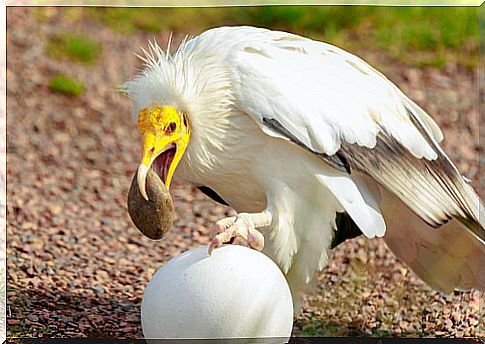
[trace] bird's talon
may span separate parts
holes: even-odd
[[[211,255],[212,251],[216,248],[217,248],[221,246],[220,240],[217,238],[213,238],[210,243],[208,250],[209,255]]]
[[[258,251],[262,251],[264,247],[264,237],[261,233],[256,230],[254,230],[249,232],[247,240],[248,245],[253,249],[254,249]]]
[[[209,254],[211,254],[214,248],[217,248],[221,246],[225,243],[230,243],[235,240],[233,239],[240,238],[244,240],[250,248],[260,251],[262,251],[264,244],[264,237],[255,227],[254,223],[245,216],[232,217],[223,219],[217,222],[214,228],[213,235],[214,235],[209,246]]]

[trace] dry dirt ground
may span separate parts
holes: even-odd
[[[95,22],[70,23],[52,18],[48,24],[39,25],[29,9],[9,8],[8,13],[7,93],[8,147],[7,186],[8,236],[8,336],[59,337],[142,337],[140,322],[140,306],[144,288],[157,268],[168,259],[191,247],[208,244],[208,231],[217,219],[232,213],[230,209],[216,204],[189,185],[176,182],[172,190],[177,214],[173,231],[161,242],[150,241],[135,229],[126,212],[126,194],[140,157],[140,142],[135,123],[131,119],[130,101],[113,89],[135,74],[141,65],[133,54],[153,36],[140,33],[125,37]],[[294,334],[313,335],[442,336],[485,336],[483,295],[475,291],[445,296],[427,287],[405,266],[396,260],[381,240],[359,239],[347,242],[334,251],[332,263],[320,274],[318,291],[308,297],[304,310],[295,320]],[[448,65],[443,70],[408,68],[370,50],[357,53],[375,64],[439,122],[445,133],[444,147],[463,173],[478,187],[479,155],[483,153],[479,146],[478,80],[476,72]],[[60,30],[74,31],[96,37],[103,47],[102,55],[94,65],[87,66],[49,58],[45,53],[46,38]],[[86,91],[77,98],[51,93],[48,86],[49,77],[58,73],[70,74],[85,83]],[[162,44],[169,34],[156,36]]]

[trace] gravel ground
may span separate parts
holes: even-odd
[[[189,248],[208,243],[208,230],[216,220],[233,213],[231,209],[217,205],[189,185],[177,182],[171,189],[176,208],[175,228],[162,242],[153,242],[141,235],[130,222],[126,207],[126,194],[140,157],[140,144],[136,126],[130,117],[130,101],[115,92],[114,88],[134,74],[140,66],[133,53],[154,36],[138,33],[127,37],[116,33],[98,23],[86,21],[75,23],[61,20],[54,14],[47,23],[39,25],[29,9],[8,8],[7,97],[8,145],[7,172],[8,336],[59,337],[118,337],[141,338],[140,307],[144,288],[152,275],[163,262]],[[381,240],[366,240],[362,238],[346,242],[334,251],[331,263],[320,276],[320,289],[309,296],[303,312],[295,319],[294,335],[463,336],[485,337],[483,293],[469,292],[446,296],[432,290],[421,282],[408,268],[396,260]],[[407,68],[370,49],[358,54],[375,64],[407,93],[435,117],[445,132],[444,147],[474,186],[478,186],[479,154],[483,154],[479,147],[478,74],[449,64],[444,70]],[[95,37],[103,46],[103,56],[93,65],[88,66],[50,58],[45,55],[45,38],[61,30],[74,31]],[[49,78],[58,73],[70,74],[85,83],[87,92],[76,98],[50,93],[48,86]],[[164,42],[169,33],[157,36],[158,42]]]

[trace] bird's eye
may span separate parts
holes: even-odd
[[[167,133],[171,133],[175,131],[176,129],[176,124],[175,122],[171,122],[168,126],[166,130]]]

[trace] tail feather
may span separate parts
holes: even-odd
[[[470,185],[464,182],[462,184],[462,189],[465,196],[466,201],[470,206],[472,217],[470,218],[458,218],[459,221],[464,225],[467,230],[471,231],[483,242],[485,242],[485,220],[483,217],[485,214],[485,209],[479,197]]]
[[[383,196],[381,204],[381,209],[387,224],[387,229],[384,239],[386,243],[398,258],[405,262],[420,278],[433,288],[449,293],[456,289],[466,290],[473,289],[485,290],[485,243],[482,237],[484,231],[483,226],[483,219],[479,219],[478,212],[482,213],[483,207],[479,198],[470,186],[466,185],[471,190],[466,197],[476,203],[474,207],[477,211],[475,218],[454,218],[439,228],[434,228],[425,223],[422,219],[413,212],[398,198],[389,192],[382,190]]]

